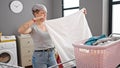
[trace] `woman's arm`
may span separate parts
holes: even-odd
[[[29,34],[32,30],[30,27],[35,23],[37,23],[35,22],[39,20],[44,17],[41,17],[43,16],[39,17],[36,17],[30,20],[19,27],[18,32],[21,34]]]
[[[21,34],[29,34],[32,30],[30,27],[33,25],[34,21],[33,19],[25,23],[19,27],[18,32]]]

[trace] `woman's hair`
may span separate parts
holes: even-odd
[[[41,4],[35,4],[34,6],[33,4],[32,11],[33,15],[35,13],[37,13],[42,10],[43,12],[44,10],[47,14],[47,10],[45,6]]]

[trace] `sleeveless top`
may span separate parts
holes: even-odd
[[[34,24],[30,27],[32,28],[32,32],[30,34],[33,40],[34,44],[34,49],[37,50],[44,50],[49,48],[53,48],[54,46],[54,45],[47,31],[44,31],[39,28],[38,27],[36,24]]]

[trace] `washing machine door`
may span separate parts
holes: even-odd
[[[5,50],[0,50],[0,62],[7,63],[8,64],[12,64],[12,66],[14,62],[14,58],[15,58],[13,53],[9,50],[7,50],[3,49]]]

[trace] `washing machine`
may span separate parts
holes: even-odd
[[[17,67],[17,54],[16,45],[16,41],[11,41],[9,42],[1,42],[0,45],[0,62],[1,62],[12,65],[16,65]]]

